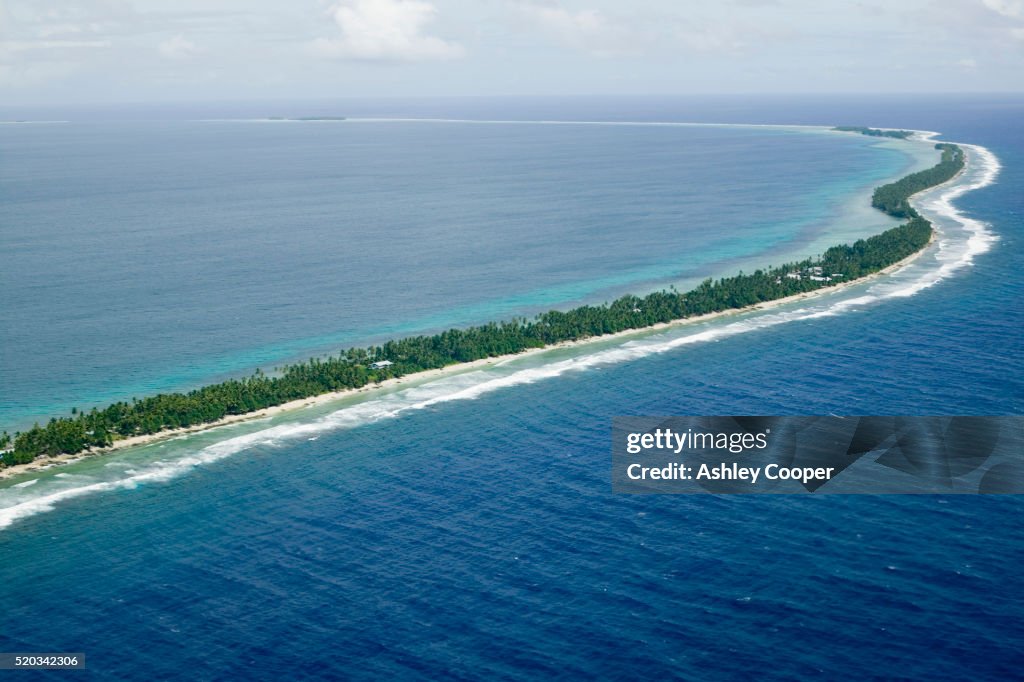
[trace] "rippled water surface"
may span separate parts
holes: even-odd
[[[0,651],[85,651],[96,678],[547,678],[677,676],[685,679],[816,676],[1011,679],[1020,666],[1022,506],[1014,497],[620,497],[610,493],[610,418],[624,414],[1021,414],[1021,231],[1021,106],[961,103],[879,110],[766,105],[743,115],[750,122],[863,123],[941,130],[944,138],[973,144],[971,173],[959,187],[995,183],[964,194],[946,187],[920,199],[944,234],[926,254],[897,275],[797,305],[507,363],[275,420],[231,427],[78,464],[0,492],[7,526],[0,531]],[[101,122],[44,135],[0,130],[5,226],[3,237],[26,263],[45,257],[86,276],[46,279],[21,263],[14,298],[3,297],[13,319],[46,321],[37,350],[55,372],[44,372],[34,353],[7,354],[29,337],[5,324],[4,380],[27,389],[5,392],[5,413],[13,424],[38,409],[188,382],[315,350],[336,340],[451,324],[651,286],[790,252],[849,225],[841,220],[859,190],[916,163],[907,155],[858,138],[765,129],[450,125],[358,123],[317,135],[378,135],[357,164],[326,179],[309,164],[339,162],[341,142],[317,146],[294,126],[144,122],[117,136]],[[79,173],[80,197],[6,160],[44,147],[79,164],[118,144],[101,172]],[[82,267],[98,234],[122,241],[134,257],[111,250],[109,267]],[[73,214],[80,233],[46,241],[28,227]],[[250,276],[268,252],[307,261],[293,272]],[[209,157],[202,135],[232,146],[240,166]],[[686,120],[688,111],[625,111],[629,119]],[[752,170],[750,150],[786,149]],[[179,325],[167,326],[169,300],[180,300]],[[805,167],[826,150],[830,174]],[[95,293],[116,285],[126,295],[99,302]],[[146,254],[173,229],[162,259]],[[151,166],[140,149],[171,150]],[[316,241],[344,226],[350,239]],[[52,301],[32,318],[32,296]],[[301,240],[324,244],[320,261]]]

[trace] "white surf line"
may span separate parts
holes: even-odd
[[[965,143],[953,143],[968,151],[968,159],[973,155],[977,160],[978,177],[966,184],[950,183],[922,193],[926,196],[918,209],[926,214],[930,212],[950,219],[962,225],[971,235],[967,242],[968,250],[962,262],[945,263],[941,272],[945,276],[955,270],[973,263],[974,256],[987,252],[999,238],[991,229],[988,223],[964,215],[952,202],[966,193],[989,186],[995,183],[1001,169],[1001,163],[996,155],[983,146]],[[932,194],[938,193],[937,197],[932,198]]]
[[[209,123],[317,123],[325,122],[338,123],[425,123],[452,124],[525,125],[609,126],[695,127],[764,128],[786,130],[798,129],[831,131],[833,126],[821,125],[790,124],[719,123],[707,122],[665,121],[600,121],[541,119],[470,119],[415,117],[348,117],[343,119],[325,121],[316,119],[310,120],[289,119],[245,118],[197,119],[196,122]]]
[[[936,248],[932,257],[937,266],[923,270],[919,276],[905,283],[895,276],[921,263],[915,262],[895,271],[869,288],[865,295],[836,303],[828,308],[808,316],[809,318],[833,316],[857,307],[871,304],[885,299],[910,297],[943,281],[962,269],[973,265],[975,257],[990,250],[999,239],[988,223],[966,216],[953,205],[952,201],[968,192],[994,184],[1001,168],[998,158],[987,148],[977,145],[951,142],[961,147],[967,155],[967,165],[960,175],[940,185],[925,190],[911,198],[911,203],[932,225],[936,235]],[[966,238],[958,239],[947,232],[939,218],[951,220],[966,234]],[[926,131],[914,131],[921,133],[924,141],[939,134]]]
[[[367,123],[408,122],[433,123],[474,124],[531,125],[605,126],[641,126],[664,127],[726,127],[749,128],[793,129],[831,130],[831,126],[819,125],[786,124],[721,123],[707,122],[663,121],[598,121],[543,119],[534,120],[524,119],[468,119],[446,118],[388,117],[347,117],[344,122]]]
[[[941,234],[935,260],[940,264],[909,283],[890,284],[894,275],[917,265],[909,264],[856,298],[833,301],[809,298],[807,307],[755,314],[721,326],[701,325],[706,328],[675,338],[671,332],[625,342],[619,346],[531,368],[514,369],[515,358],[497,367],[513,371],[505,376],[493,376],[496,368],[483,369],[447,377],[340,409],[310,422],[281,424],[202,447],[197,453],[166,462],[158,461],[122,471],[125,477],[55,490],[38,490],[41,494],[0,509],[0,530],[19,520],[53,509],[61,502],[99,492],[134,488],[141,484],[167,481],[257,445],[274,445],[376,422],[453,401],[472,400],[501,389],[528,384],[603,365],[614,365],[693,344],[721,339],[790,322],[832,315],[888,298],[913,295],[972,263],[975,255],[988,251],[998,238],[985,223],[962,215],[951,202],[966,193],[994,183],[1000,168],[998,158],[983,146],[960,144],[971,151],[964,172],[949,182],[921,193],[925,198],[917,210],[942,216],[960,224],[969,235],[961,244],[962,252],[956,252],[955,237]],[[37,490],[26,490],[28,496]]]

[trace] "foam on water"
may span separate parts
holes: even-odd
[[[671,121],[602,121],[541,119],[537,120],[519,119],[471,119],[449,118],[397,117],[356,117],[329,121],[315,120],[252,118],[242,118],[200,119],[201,123],[268,123],[272,124],[285,123],[311,124],[327,122],[334,123],[424,123],[451,124],[510,125],[613,126],[692,127],[710,127],[809,130],[829,131],[832,127],[820,125],[776,124],[730,123]]]
[[[624,362],[792,322],[842,314],[889,299],[913,296],[972,264],[976,256],[989,250],[998,238],[984,222],[965,216],[952,203],[963,194],[993,184],[1001,168],[997,157],[983,146],[960,144],[967,152],[967,166],[962,174],[950,182],[915,196],[914,204],[936,227],[936,242],[922,256],[897,271],[867,283],[767,311],[751,312],[645,335],[607,347],[600,345],[572,350],[581,354],[561,359],[549,359],[565,350],[506,360],[489,367],[445,377],[351,405],[309,421],[282,423],[214,442],[184,456],[142,464],[112,461],[90,476],[64,472],[41,479],[34,479],[0,490],[0,528],[54,508],[62,502],[96,493],[135,488],[141,484],[166,482],[193,470],[258,446],[278,446],[301,439],[311,440],[326,432],[348,429],[455,401],[472,400],[495,391]],[[919,133],[927,139],[935,133]],[[42,479],[46,485],[34,485]]]

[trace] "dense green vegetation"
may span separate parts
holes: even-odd
[[[38,456],[80,452],[89,448],[109,446],[118,439],[200,424],[338,390],[354,388],[421,371],[533,349],[563,341],[583,339],[714,312],[740,308],[826,287],[876,272],[922,249],[930,239],[932,226],[906,203],[911,194],[951,178],[964,166],[963,153],[954,145],[942,144],[942,162],[930,169],[876,189],[874,205],[891,215],[909,218],[908,222],[853,244],[832,247],[818,258],[702,283],[689,292],[661,291],[642,296],[626,295],[608,304],[581,306],[568,311],[551,311],[536,316],[390,341],[379,346],[348,349],[336,356],[287,366],[273,378],[259,371],[247,378],[230,380],[184,393],[162,394],[50,420],[45,426],[38,425],[13,437],[13,447],[2,454],[3,465],[29,462]],[[6,433],[0,439],[0,450],[11,442]],[[386,360],[393,364],[381,367],[374,365]]]
[[[943,152],[940,163],[933,167],[907,176],[893,183],[878,187],[873,193],[872,202],[873,206],[897,218],[908,218],[917,217],[917,213],[910,205],[908,200],[911,195],[945,181],[956,175],[964,166],[963,151],[956,145],[941,142],[935,146]]]
[[[831,129],[835,131],[846,132],[856,132],[864,135],[878,137],[884,137],[900,139],[906,139],[913,135],[913,131],[899,130],[885,130],[873,128],[853,126],[838,126]]]

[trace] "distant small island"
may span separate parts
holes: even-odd
[[[44,120],[22,119],[4,119],[0,120],[0,124],[48,124],[67,123],[70,121],[64,120]]]
[[[316,358],[281,368],[278,376],[269,376],[260,371],[245,379],[232,379],[183,393],[168,393],[73,413],[14,435],[0,434],[0,466],[24,465],[39,457],[100,450],[145,437],[158,437],[178,429],[217,424],[262,410],[325,394],[355,389],[413,374],[598,337],[782,301],[817,290],[850,282],[901,263],[927,246],[933,237],[933,226],[908,203],[912,195],[952,179],[966,166],[963,150],[953,143],[935,144],[942,153],[939,164],[877,188],[872,197],[872,206],[906,222],[869,238],[827,249],[820,257],[704,282],[689,292],[659,291],[641,297],[629,294],[604,305],[585,305],[566,311],[553,310],[529,319],[521,318],[389,341],[377,346],[347,349],[330,358]]]
[[[348,120],[344,117],[336,116],[311,116],[309,117],[270,117],[266,120],[277,121],[300,121],[304,122],[315,121],[343,121]]]
[[[836,126],[831,130],[841,132],[853,132],[868,136],[893,138],[900,139],[907,139],[913,135],[913,131],[901,130],[889,130],[865,127],[853,126]]]

